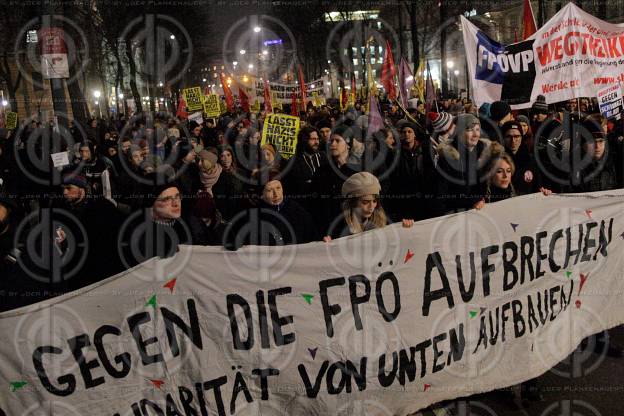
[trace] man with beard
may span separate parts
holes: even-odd
[[[312,195],[313,191],[312,186],[313,178],[315,174],[321,167],[327,163],[327,157],[324,151],[320,151],[320,140],[318,131],[311,127],[305,127],[299,131],[297,146],[294,157],[289,170],[285,176],[285,189],[288,196],[298,201],[306,210],[311,211],[313,200]]]

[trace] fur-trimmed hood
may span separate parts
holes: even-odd
[[[480,138],[476,148],[482,147],[482,150],[478,159],[478,167],[481,168],[485,166],[491,159],[502,155],[505,151],[504,147],[499,143],[490,139]],[[458,148],[457,139],[453,140],[453,141],[445,143],[440,143],[437,149],[439,156],[444,159],[456,161],[461,157]]]

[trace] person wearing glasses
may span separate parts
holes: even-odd
[[[182,197],[178,183],[171,181],[165,181],[153,174],[146,178],[153,184],[145,192],[143,196],[143,208],[132,213],[120,228],[118,238],[120,254],[125,267],[129,268],[155,257],[166,258],[174,256],[180,244],[192,244],[192,234],[186,222],[182,218]]]

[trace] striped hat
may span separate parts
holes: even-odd
[[[452,118],[450,114],[445,112],[435,113],[437,112],[430,112],[428,116],[431,121],[435,133],[442,133],[448,130],[451,126],[452,122]]]

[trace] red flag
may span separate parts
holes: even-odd
[[[239,85],[238,87],[239,91],[239,99],[240,105],[243,111],[247,113],[247,112],[251,112],[250,111],[249,99],[243,88]]]
[[[386,47],[382,69],[381,82],[388,95],[389,100],[393,100],[397,97],[395,84],[394,82],[394,78],[396,74],[396,70],[389,40],[387,40]]]
[[[186,110],[186,103],[182,93],[180,94],[178,103],[176,116],[181,119],[185,119],[188,118],[188,114]]]
[[[343,79],[341,78],[339,82],[340,92],[340,106],[342,111],[346,110],[346,109],[348,105],[348,98]]]
[[[291,97],[291,115],[295,116],[299,116],[298,109],[297,100],[297,96],[296,92],[293,91]]]
[[[534,17],[530,0],[524,0],[523,17],[523,39],[525,40],[532,35],[537,31]]]
[[[307,92],[305,84],[304,77],[301,65],[299,63],[298,68],[298,75],[300,87],[301,96],[301,100],[303,111],[305,111],[307,104]]]
[[[271,94],[269,85],[268,80],[264,80],[264,108],[266,113],[271,113],[273,112],[271,99]]]
[[[230,112],[234,112],[235,108],[234,99],[232,92],[230,88],[226,82],[224,76],[223,72],[220,76],[220,78],[222,86],[224,92],[227,109]]]

